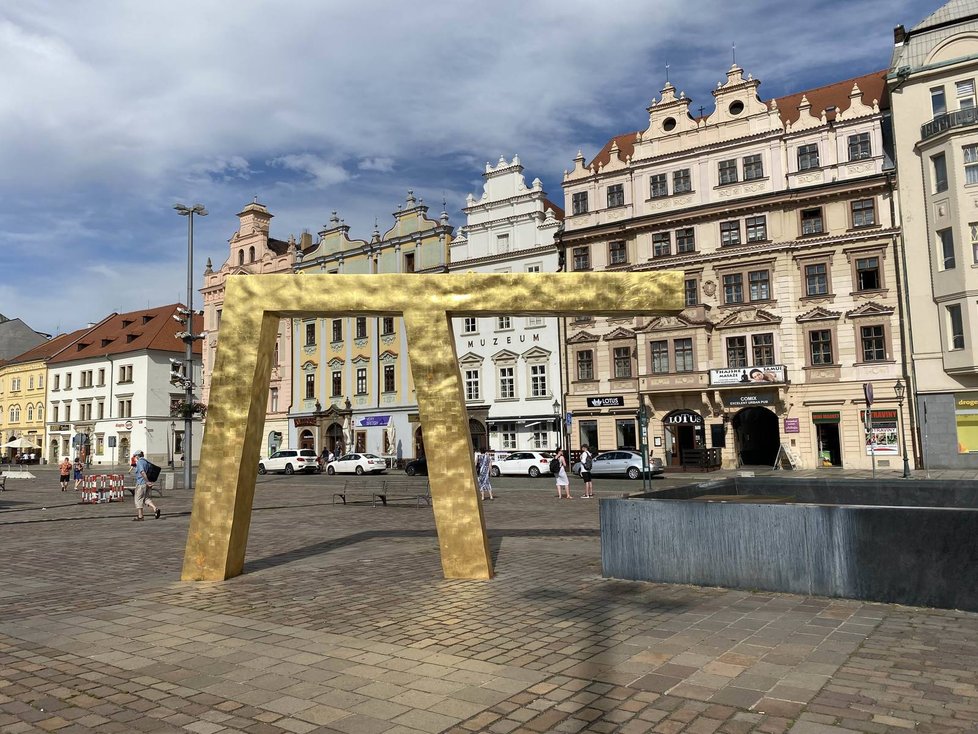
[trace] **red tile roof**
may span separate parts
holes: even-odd
[[[889,108],[889,100],[885,80],[887,70],[883,70],[820,87],[776,98],[778,109],[782,120],[785,124],[795,122],[799,117],[798,109],[802,96],[806,96],[816,116],[820,115],[822,110],[833,105],[839,113],[850,107],[849,95],[854,83],[859,84],[864,104],[871,105],[874,99],[878,101],[881,109]],[[617,143],[619,150],[619,157],[623,162],[627,156],[633,156],[637,132],[631,132],[616,136],[607,142],[587,166],[590,166],[597,162],[604,166],[610,161],[612,146]]]
[[[183,326],[172,318],[183,304],[173,304],[164,306],[121,314],[113,314],[78,337],[49,360],[49,365],[85,359],[93,359],[109,355],[145,350],[150,350],[185,354],[185,343],[174,335],[183,330]],[[202,315],[194,314],[192,333],[199,334],[203,327]],[[202,349],[198,340],[193,343],[193,353],[200,354]]]
[[[563,208],[552,201],[548,198],[544,198],[544,212],[548,209],[553,209],[555,216],[555,218],[559,220],[563,220],[565,216],[565,212]]]

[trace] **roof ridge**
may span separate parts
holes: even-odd
[[[889,70],[885,69],[867,73],[855,76],[848,79],[844,79],[829,83],[816,87],[800,90],[775,97],[769,99],[782,99],[802,94],[806,94],[810,92],[815,92],[843,84],[850,81],[854,82],[859,79],[881,75],[886,75]]]

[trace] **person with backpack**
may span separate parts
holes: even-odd
[[[584,483],[584,493],[581,498],[593,498],[593,487],[591,475],[592,461],[592,457],[589,450],[589,446],[585,444],[581,448],[580,462],[581,466],[580,475]]]
[[[138,459],[135,468],[135,479],[136,483],[134,495],[134,499],[137,515],[133,520],[138,521],[144,520],[143,513],[143,506],[147,505],[154,511],[154,515],[157,520],[161,517],[161,509],[156,506],[148,496],[149,490],[153,487],[153,483],[149,478],[150,462],[146,459],[142,451],[137,451],[135,455]]]
[[[551,460],[550,465],[550,470],[555,478],[557,495],[558,499],[563,498],[571,499],[569,480],[566,471],[567,466],[565,457],[562,449],[558,449],[555,455]],[[565,494],[561,494],[563,489]]]

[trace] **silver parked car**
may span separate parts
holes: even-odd
[[[593,477],[604,476],[625,476],[634,480],[642,477],[642,456],[639,452],[628,450],[615,450],[600,453],[593,457],[591,473]],[[653,476],[664,472],[662,462],[659,458],[649,457],[649,474]]]

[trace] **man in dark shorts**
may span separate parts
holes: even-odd
[[[592,465],[592,458],[589,450],[589,446],[585,444],[581,446],[580,465],[581,463],[580,475],[584,483],[584,493],[581,498],[593,498],[593,488],[591,474],[590,470]]]
[[[133,521],[143,521],[143,506],[146,505],[154,511],[154,515],[157,520],[161,517],[161,509],[156,506],[149,497],[149,490],[153,487],[153,483],[149,482],[146,472],[148,464],[142,451],[136,452],[137,462],[135,469],[135,479],[136,483],[134,496],[134,500],[137,514]]]

